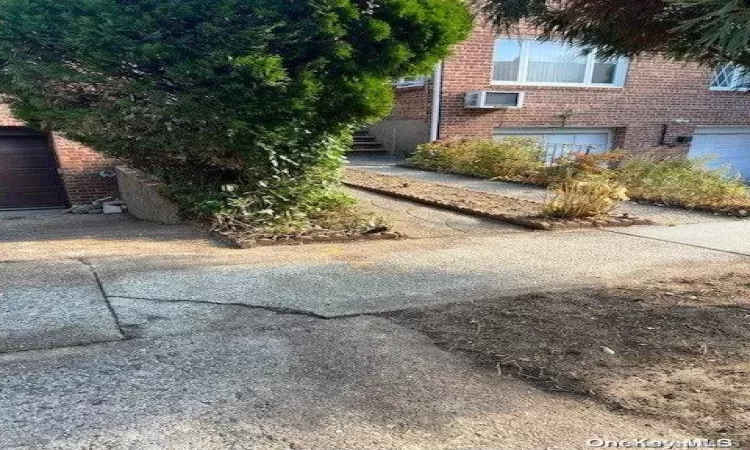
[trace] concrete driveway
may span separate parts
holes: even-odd
[[[253,316],[246,312],[247,324],[214,332],[196,332],[183,327],[180,335],[152,337],[73,348],[17,353],[0,357],[3,394],[0,398],[0,447],[7,449],[247,449],[270,450],[313,449],[444,449],[493,448],[534,450],[545,449],[583,449],[588,438],[629,439],[634,437],[683,438],[686,433],[652,421],[617,415],[592,402],[544,393],[520,381],[476,368],[471,362],[438,349],[423,337],[381,319],[362,317],[329,321],[286,318],[264,313]],[[186,305],[197,318],[228,313],[203,305]],[[159,313],[168,322],[173,313]]]
[[[66,259],[99,255],[103,256],[168,253],[180,249],[199,249],[224,247],[218,243],[211,241],[208,233],[187,225],[166,226],[141,221],[127,215],[80,215],[64,214],[59,210],[23,210],[21,211],[0,211],[0,261],[11,260],[15,261],[24,260]]]
[[[633,417],[617,415],[594,403],[543,393],[522,382],[477,368],[471,361],[443,352],[420,335],[368,314],[412,307],[616,282],[623,279],[681,274],[698,265],[747,269],[747,257],[729,252],[604,231],[535,233],[430,211],[417,211],[410,226],[431,231],[421,239],[237,250],[227,249],[193,227],[150,225],[125,216],[70,216],[52,212],[0,214],[0,409],[0,448],[189,449],[457,449],[461,448],[552,449],[583,449],[588,438],[687,437],[685,432]],[[374,198],[372,205],[392,210],[411,209]]]
[[[612,230],[622,234],[641,237],[666,242],[677,243],[690,246],[715,250],[741,255],[750,256],[750,219],[733,219],[727,220],[671,226],[643,227],[627,229]]]

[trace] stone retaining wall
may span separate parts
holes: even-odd
[[[180,223],[179,209],[177,205],[162,194],[163,183],[151,176],[144,173],[139,170],[124,166],[117,166],[116,169],[118,182],[122,200],[126,203],[129,213],[142,220],[166,224],[176,224]]]

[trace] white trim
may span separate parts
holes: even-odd
[[[623,89],[624,86],[609,84],[591,84],[573,83],[551,82],[529,82],[507,81],[495,81],[493,80],[489,83],[494,86],[516,86],[520,88],[527,87],[555,87],[578,88],[594,88],[617,89]]]
[[[527,83],[526,79],[529,77],[529,41],[521,39],[521,57],[518,63],[521,65],[518,68],[518,81],[523,80],[524,83]],[[495,77],[495,52],[492,52],[492,74],[490,74],[490,81],[494,81]],[[494,41],[497,42],[497,39]]]
[[[627,82],[627,78],[629,71],[631,62],[629,58],[622,57],[618,59],[618,63],[616,67],[615,72],[614,78],[615,82],[611,87],[617,87],[624,88]]]
[[[433,93],[432,106],[430,130],[430,142],[438,141],[439,135],[441,102],[443,77],[443,62],[441,61],[436,64],[432,85]]]
[[[427,76],[422,76],[420,77],[412,77],[402,78],[393,83],[397,89],[409,88],[418,87],[425,87]]]
[[[596,50],[590,51],[586,57],[586,67],[583,82],[579,83],[553,82],[527,82],[529,58],[530,54],[528,43],[535,41],[535,39],[525,38],[516,38],[498,37],[493,42],[493,49],[491,61],[490,81],[490,85],[505,86],[528,86],[551,87],[596,88],[620,89],[624,88],[627,80],[627,75],[629,70],[630,60],[623,57],[617,58],[617,62],[613,76],[613,83],[591,83],[593,77],[594,67],[596,59]],[[518,40],[521,44],[521,50],[519,62],[519,71],[517,80],[494,80],[495,51],[494,48],[499,40]]]
[[[583,84],[586,85],[592,85],[593,75],[594,73],[595,57],[593,50],[586,55],[586,65]],[[613,73],[613,78],[615,78],[614,75]]]
[[[395,85],[396,90],[400,89],[404,89],[417,88],[423,87],[426,85],[423,83],[421,84],[409,84]]]
[[[750,87],[724,87],[710,86],[709,89],[710,91],[727,92],[746,92],[750,91]]]

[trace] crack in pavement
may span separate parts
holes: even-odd
[[[111,298],[157,302],[172,303],[192,303],[219,306],[229,306],[242,307],[267,311],[282,315],[294,315],[312,317],[317,319],[328,320],[340,318],[347,318],[361,316],[367,314],[357,313],[345,315],[329,316],[325,316],[311,311],[292,308],[261,305],[255,305],[242,303],[228,302],[216,302],[207,300],[185,299],[152,298],[144,297],[136,297],[120,295],[112,295]]]
[[[118,316],[115,310],[111,304],[105,290],[102,282],[98,274],[91,261],[84,258],[75,258],[75,260],[87,267],[91,272],[100,291],[107,307],[114,321],[122,340],[126,340],[127,338],[126,334],[123,329]]]
[[[322,320],[327,320],[343,319],[369,315],[367,314],[354,314],[331,317],[322,316],[313,312],[280,307],[250,305],[238,303],[225,303],[200,300],[168,299],[160,299],[124,296],[108,296],[104,295],[105,301],[117,325],[121,339],[117,340],[102,340],[58,346],[49,346],[12,351],[0,353],[0,358],[6,356],[35,352],[79,348],[119,342],[143,340],[153,339],[153,336],[134,336],[130,333],[125,331],[120,321],[115,309],[110,302],[110,298],[118,299],[137,300],[154,302],[175,303],[191,303],[218,306],[234,307],[239,306],[251,309],[263,310],[281,315],[293,315],[307,317]],[[205,332],[206,331],[199,331],[179,333],[183,335],[190,334],[199,334]],[[86,265],[83,261],[78,261]]]
[[[646,239],[665,243],[685,246],[689,247],[735,255],[745,257],[750,257],[747,253],[745,253],[729,250],[693,244],[655,237],[631,234],[621,230],[601,228],[600,230],[606,232],[634,238]]]
[[[343,319],[369,315],[365,313],[356,313],[327,316],[312,311],[278,306],[248,304],[233,302],[219,302],[207,300],[191,299],[158,298],[138,297],[122,295],[109,295],[103,282],[93,262],[86,258],[66,258],[70,261],[83,265],[91,273],[117,331],[117,338],[109,340],[97,340],[81,343],[54,346],[44,346],[0,353],[0,357],[31,352],[85,347],[110,343],[144,339],[149,339],[149,337],[134,336],[127,328],[122,321],[122,317],[113,304],[112,300],[117,299],[146,301],[153,302],[198,304],[229,307],[240,307],[273,313],[280,315],[288,315],[301,316],[321,320]]]
[[[111,303],[110,298],[115,298],[156,302],[175,303],[191,303],[218,306],[231,306],[262,310],[282,315],[294,315],[310,317],[323,320],[327,320],[339,318],[347,318],[365,315],[361,313],[345,314],[333,316],[326,316],[307,310],[292,308],[250,304],[234,302],[218,302],[207,300],[136,297],[124,295],[109,295],[106,290],[102,281],[93,263],[89,260],[85,258],[74,258],[74,260],[86,266],[91,272],[104,299],[108,309],[123,340],[133,339],[124,329],[119,316],[116,310]]]
[[[104,296],[107,305],[117,325],[121,339],[117,340],[102,340],[58,346],[51,346],[25,349],[0,353],[0,358],[6,356],[36,352],[79,348],[119,342],[133,341],[153,339],[153,336],[134,336],[130,333],[125,331],[121,324],[115,309],[110,302],[110,298],[156,302],[173,303],[192,303],[216,306],[241,307],[266,311],[281,315],[291,315],[307,317],[326,321],[338,319],[344,319],[362,316],[366,316],[369,314],[354,314],[331,317],[322,316],[313,312],[280,307],[250,305],[238,303],[225,303],[200,300],[168,299],[160,299],[124,296]],[[180,333],[181,335],[198,334],[206,332],[205,330],[193,330],[193,332]]]

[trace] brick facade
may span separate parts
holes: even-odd
[[[87,203],[94,199],[109,196],[118,196],[117,181],[113,178],[103,178],[98,173],[103,170],[113,170],[113,161],[87,147],[67,139],[57,134],[51,134],[50,140],[61,175],[69,204],[78,204]],[[13,127],[24,126],[24,123],[13,117],[8,107],[0,104],[0,126],[7,127]]]
[[[657,57],[639,57],[630,61],[625,87],[540,87],[524,85],[492,85],[492,59],[494,42],[497,36],[489,27],[478,25],[470,37],[455,48],[452,55],[444,63],[440,126],[439,133],[441,138],[459,136],[490,138],[496,128],[543,127],[563,127],[559,113],[570,109],[572,113],[564,125],[571,128],[588,127],[607,128],[613,130],[614,146],[634,151],[654,149],[660,142],[663,124],[668,124],[667,143],[679,136],[691,136],[697,126],[750,126],[750,94],[745,92],[715,91],[709,90],[713,70],[693,64],[673,62]],[[525,91],[524,106],[520,109],[490,110],[475,110],[463,108],[465,92],[474,90]],[[422,118],[428,127],[430,108],[429,87],[419,89],[397,90],[397,102],[391,118]],[[688,144],[659,150],[667,152],[687,152]],[[524,37],[534,37],[533,30],[526,30],[519,34]],[[675,119],[687,119],[689,124],[674,123]]]
[[[420,87],[410,87],[397,89],[396,94],[396,102],[389,118],[395,119],[416,120],[428,120],[431,113],[432,101],[430,89],[426,86]]]

